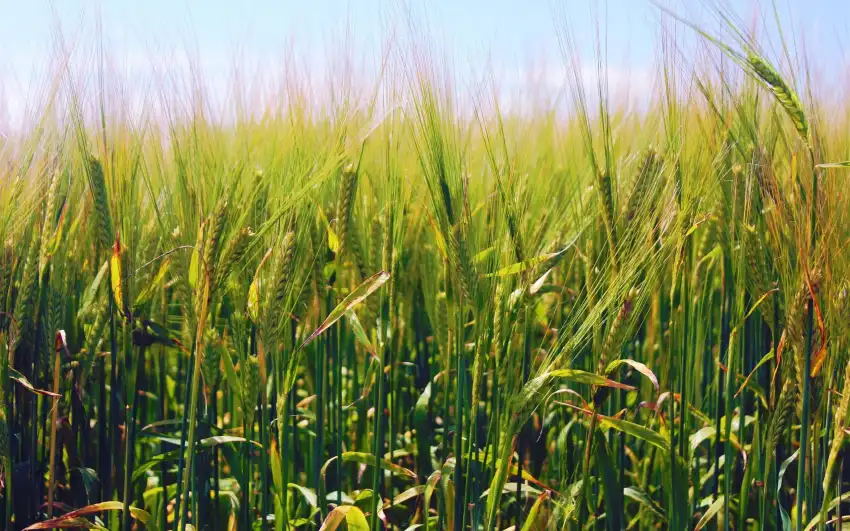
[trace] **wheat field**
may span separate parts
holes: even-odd
[[[689,63],[669,36],[658,59],[653,92],[645,109],[620,106],[601,82],[590,90],[572,59],[576,42],[561,32],[569,111],[563,114],[541,105],[526,114],[502,109],[486,86],[471,107],[459,99],[450,73],[423,46],[400,47],[387,55],[381,80],[359,93],[348,91],[324,106],[294,82],[278,105],[225,124],[197,105],[169,120],[134,118],[120,98],[90,96],[72,70],[62,70],[47,93],[35,127],[4,142],[0,173],[0,521],[12,529],[283,530],[296,529],[405,530],[842,529],[850,476],[845,470],[850,371],[850,211],[846,183],[850,177],[848,113],[815,96],[809,72],[763,51],[756,38],[721,10],[725,28],[711,33],[667,13],[668,20],[701,39],[705,58]]]

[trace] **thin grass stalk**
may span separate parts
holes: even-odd
[[[200,310],[194,348],[194,364],[192,368],[192,378],[190,394],[190,405],[188,411],[188,429],[187,446],[184,451],[186,462],[181,482],[182,491],[178,489],[183,500],[183,508],[178,520],[178,531],[186,531],[189,501],[191,472],[193,463],[198,402],[200,391],[201,367],[203,356],[203,337],[205,329],[210,295],[210,276],[208,270],[204,276],[203,286],[200,296]]]
[[[832,485],[835,480],[835,470],[836,466],[840,460],[840,455],[845,438],[845,433],[844,431],[847,420],[848,410],[850,410],[850,393],[843,392],[838,407],[835,414],[835,426],[832,444],[830,449],[822,484],[824,496],[821,505],[821,521],[825,522],[827,518],[827,511],[832,489]],[[848,361],[845,370],[844,378],[845,386],[850,382],[850,361]],[[838,491],[840,496],[840,487]]]
[[[52,518],[53,510],[53,505],[56,477],[56,473],[55,469],[57,444],[56,428],[58,416],[59,391],[60,379],[60,349],[56,348],[54,355],[53,385],[52,390],[56,396],[52,400],[51,428],[50,429],[50,444],[48,496],[48,519]]]
[[[3,525],[4,531],[12,531],[14,517],[13,492],[13,456],[10,442],[11,430],[10,421],[14,419],[8,374],[10,357],[12,353],[10,347],[15,341],[7,338],[4,334],[0,332],[0,456],[2,460],[4,484],[4,505],[5,511]],[[11,328],[14,328],[14,323],[12,323]],[[10,328],[9,334],[13,333]]]
[[[802,410],[799,457],[799,470],[804,471],[806,466],[808,445],[810,414],[810,389],[811,383],[810,372],[813,342],[814,324],[814,310],[817,294],[812,291],[806,319],[805,352],[802,397]],[[817,241],[817,225],[818,181],[819,171],[815,166],[815,156],[810,147],[810,155],[812,162],[812,179],[810,199],[810,251],[813,255]],[[796,507],[797,515],[796,521],[797,529],[802,529],[804,518],[803,509],[804,505],[802,493],[806,485],[804,472],[798,474]],[[795,121],[802,137],[804,128]],[[812,500],[808,498],[808,502],[810,509]]]
[[[124,515],[122,522],[122,527],[123,531],[129,531],[132,527],[132,520],[129,516],[133,493],[131,480],[132,472],[136,466],[134,460],[136,431],[135,424],[138,411],[139,393],[142,386],[145,358],[145,346],[140,346],[136,361],[134,386],[132,389],[132,403],[129,415],[127,416],[125,428],[126,432],[126,445],[124,467],[124,493],[122,515]]]
[[[455,366],[456,373],[454,423],[454,453],[455,457],[454,482],[455,501],[454,510],[454,531],[462,531],[466,511],[463,466],[463,426],[464,421],[463,404],[465,389],[464,383],[465,373],[463,334],[464,325],[463,320],[464,297],[463,291],[459,289],[458,310],[455,316],[456,320],[455,324],[457,331],[455,338],[456,351]]]
[[[384,368],[387,360],[389,345],[383,346],[386,338],[381,330],[378,345],[382,345],[380,369],[376,376],[373,423],[373,455],[379,458],[383,454],[384,432],[384,424],[383,420],[385,375]],[[380,493],[382,470],[376,466],[374,473],[372,485],[373,496],[380,500],[379,491]],[[377,508],[381,505],[376,505],[376,509],[372,513],[370,524],[371,531],[379,531],[381,527]],[[384,301],[382,296],[382,304],[381,329],[383,330],[389,317],[389,305]]]

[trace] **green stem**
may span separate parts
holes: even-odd
[[[809,434],[810,400],[810,386],[809,369],[811,361],[812,340],[814,309],[813,300],[809,305],[807,313],[807,327],[804,366],[805,374],[803,375],[802,406],[800,441],[798,464],[798,473],[796,491],[796,529],[803,529],[804,515],[804,501],[806,489],[805,476]]]
[[[138,412],[139,390],[141,386],[145,360],[145,346],[140,346],[135,371],[135,384],[133,388],[132,404],[125,426],[127,440],[126,445],[124,467],[124,490],[122,518],[122,527],[123,531],[130,531],[132,526],[132,519],[130,516],[130,508],[133,492],[131,479],[134,467],[135,427],[135,420]]]
[[[210,296],[210,276],[208,271],[205,275],[201,303],[201,309],[198,319],[198,325],[196,333],[194,352],[194,362],[190,395],[190,404],[188,412],[188,432],[187,445],[185,451],[185,465],[183,470],[181,498],[183,502],[183,509],[179,518],[178,531],[186,531],[189,497],[191,487],[192,467],[193,463],[198,402],[200,391],[200,385],[203,339]]]

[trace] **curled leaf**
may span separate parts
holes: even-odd
[[[628,365],[649,379],[657,392],[659,389],[659,384],[656,375],[645,364],[629,359],[619,359],[611,362],[605,370],[606,374],[610,374],[623,365]]]
[[[59,394],[36,388],[32,384],[24,375],[12,367],[8,367],[9,376],[11,379],[16,381],[29,391],[41,395],[55,398],[62,397]]]
[[[299,350],[303,348],[340,319],[347,312],[356,306],[385,283],[390,278],[390,274],[384,271],[381,271],[365,280],[362,284],[352,291],[328,316],[325,320],[300,346]]]

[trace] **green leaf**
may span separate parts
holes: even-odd
[[[816,168],[846,168],[850,167],[850,161],[841,161],[842,162],[816,164]]]
[[[345,313],[357,340],[367,349],[367,351],[373,354],[376,352],[360,322],[355,312],[351,310]]]
[[[698,531],[704,528],[717,514],[724,506],[725,496],[720,494],[708,508],[695,526],[694,531]]]
[[[495,457],[493,452],[484,452],[478,451],[471,454],[464,454],[464,459],[478,462],[488,467],[494,464],[494,458],[495,460],[495,468],[498,469],[502,466],[502,457]],[[523,480],[536,484],[548,490],[549,489],[538,480],[527,470],[523,468],[522,475]],[[512,460],[509,468],[510,474],[516,476],[519,472],[517,467]],[[484,453],[488,454],[485,461]]]
[[[657,392],[659,389],[659,384],[656,376],[645,364],[629,359],[619,359],[611,362],[607,367],[605,371],[606,374],[610,374],[623,365],[628,365],[649,379]]]
[[[123,511],[123,503],[119,501],[108,501],[90,505],[80,509],[69,512],[62,516],[49,520],[36,523],[24,529],[24,531],[43,529],[54,529],[70,527],[74,527],[73,522],[80,517],[106,511]],[[153,517],[147,512],[141,509],[131,506],[129,510],[132,517],[145,525],[149,531],[157,531]]]
[[[303,348],[340,319],[347,312],[356,306],[385,283],[390,277],[389,273],[382,271],[370,277],[348,295],[328,316],[325,320],[300,346],[299,351]]]
[[[142,478],[147,471],[165,462],[179,459],[182,449],[177,448],[154,456],[143,464],[137,466],[133,472],[131,480],[134,483]],[[226,444],[241,442],[248,442],[243,437],[227,436],[215,436],[202,439],[196,443],[196,447],[204,447],[208,448]],[[160,436],[155,436],[157,440],[173,443],[180,447],[180,438],[171,438]],[[261,448],[258,442],[250,441],[254,445]]]
[[[477,253],[473,257],[473,264],[479,265],[487,259],[491,255],[492,255],[495,250],[495,246],[491,246]]]
[[[623,490],[624,497],[637,502],[645,507],[664,521],[666,520],[663,509],[652,500],[649,497],[646,493],[634,487],[625,487]]]
[[[230,352],[224,350],[221,355],[222,365],[224,368],[224,373],[230,387],[231,392],[235,394],[234,398],[236,403],[240,403],[242,394],[241,382],[232,360]]]
[[[850,490],[832,499],[827,506],[827,513],[834,511],[838,504],[845,502],[850,499]],[[818,513],[811,519],[805,528],[805,531],[810,531],[819,525],[821,521],[821,515],[822,514]]]
[[[351,462],[368,465],[373,467],[378,466],[383,469],[415,479],[417,477],[414,472],[399,465],[390,462],[384,459],[379,460],[372,454],[361,452],[343,452],[342,456],[342,462],[347,464]],[[327,460],[321,469],[321,476],[324,478],[328,466],[337,459],[337,455]]]
[[[333,531],[337,529],[344,520],[349,531],[369,531],[369,525],[362,510],[355,506],[351,505],[342,505],[331,511],[321,526],[320,531]]]
[[[736,397],[740,394],[747,385],[751,378],[761,366],[768,362],[774,358],[774,351],[772,348],[768,353],[764,355],[761,359],[746,378],[741,386],[736,393],[735,396]]]
[[[544,502],[548,499],[548,492],[543,492],[537,499],[526,517],[525,523],[522,528],[522,531],[532,531],[536,529],[544,529],[546,525],[538,522],[541,516],[540,512]]]
[[[500,458],[488,490],[493,494],[487,498],[486,506],[487,522],[487,529],[495,529],[496,519],[499,511],[502,489],[507,479],[513,454],[516,437],[514,432],[503,437],[502,446],[500,450]]]
[[[87,288],[84,293],[81,305],[77,315],[79,319],[88,312],[103,280],[109,270],[110,260],[105,260],[92,283]]]
[[[163,281],[168,271],[170,263],[170,257],[167,257],[160,265],[156,273],[148,284],[138,295],[133,305],[133,313],[137,312],[149,302]]]
[[[531,258],[522,262],[515,263],[488,274],[482,275],[487,278],[511,276],[526,271],[557,257],[568,249],[568,247],[558,252],[552,253],[548,253]]]
[[[432,383],[429,382],[416,402],[413,413],[413,426],[415,430],[419,469],[423,475],[429,473],[431,469],[431,455],[430,450],[432,438],[431,425],[429,411],[429,404],[431,400],[432,388]]]
[[[552,378],[561,378],[578,383],[591,385],[608,387],[626,390],[632,390],[636,389],[632,386],[620,383],[609,379],[604,376],[576,369],[560,369],[547,373]]]
[[[597,439],[595,447],[596,462],[601,473],[602,484],[604,489],[604,500],[606,511],[606,521],[608,529],[612,531],[618,531],[622,528],[621,521],[623,514],[623,492],[622,487],[619,483],[619,478],[614,465],[607,448],[606,437],[597,430],[595,434]]]
[[[423,493],[425,489],[425,485],[416,485],[397,495],[392,501],[385,504],[384,507],[385,509],[390,507],[394,505],[399,505],[404,503],[419,496]]]
[[[601,426],[609,427],[642,440],[666,452],[670,451],[669,440],[656,431],[635,423],[621,419],[599,415],[598,420]]]
[[[515,482],[508,482],[503,485],[502,490],[502,494],[515,495],[518,489],[519,489],[521,496],[527,498],[536,498],[545,492],[547,492],[525,482],[518,484]],[[480,496],[480,499],[487,499],[490,495],[490,490],[486,489]]]
[[[318,507],[318,499],[316,494],[313,490],[297,484],[293,483],[289,483],[287,488],[297,490],[311,507]]]
[[[262,448],[261,444],[255,441],[248,440],[243,437],[235,436],[222,435],[218,436],[213,436],[202,439],[196,444],[201,447],[213,447],[225,444],[245,442],[248,442],[258,448]]]
[[[430,510],[430,501],[437,484],[441,478],[442,474],[441,470],[436,470],[428,478],[425,485],[424,494],[424,500],[423,513],[427,516]],[[426,531],[430,529],[429,519],[426,517],[424,526]]]
[[[183,451],[178,448],[154,456],[143,464],[137,466],[133,472],[131,478],[131,482],[134,483],[141,479],[147,471],[162,463],[173,460],[179,459],[182,452]]]
[[[11,366],[7,367],[10,378],[16,381],[29,391],[37,394],[54,398],[60,398],[62,395],[40,389],[34,387],[25,376]]]

